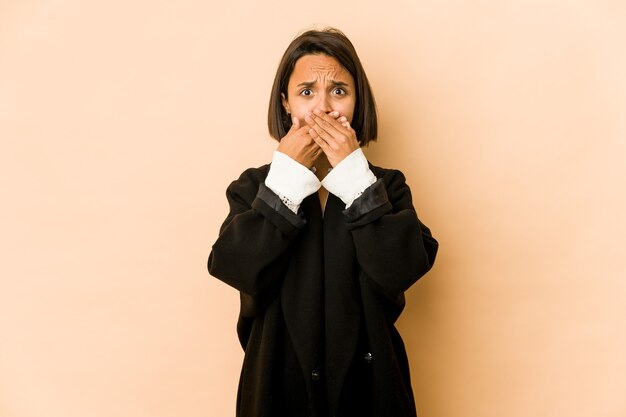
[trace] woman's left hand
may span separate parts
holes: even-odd
[[[336,118],[339,114],[328,114],[317,109],[305,117],[305,121],[310,127],[309,134],[320,147],[323,151],[332,167],[334,167],[354,151],[360,147],[356,136],[356,132],[351,128],[348,121],[344,116]]]

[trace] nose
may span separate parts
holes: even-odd
[[[325,93],[318,95],[318,101],[315,106],[323,112],[328,113],[333,110],[332,109],[330,102],[330,98],[329,94]]]

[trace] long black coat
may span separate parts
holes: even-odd
[[[270,165],[247,170],[226,189],[231,211],[223,224],[209,258],[208,267],[211,274],[240,291],[241,307],[237,330],[245,355],[239,386],[237,409],[237,417],[350,417],[357,416],[395,417],[416,416],[407,358],[403,343],[394,325],[404,306],[404,292],[432,267],[438,246],[429,229],[420,222],[413,207],[411,194],[402,172],[369,165],[378,181],[370,187],[347,209],[342,201],[330,193],[323,216],[317,193],[305,198],[297,215],[290,211],[264,183]]]

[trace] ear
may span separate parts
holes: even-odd
[[[281,93],[281,96],[282,104],[286,112],[289,114],[291,113],[289,105],[284,93]]]

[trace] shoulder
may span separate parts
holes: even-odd
[[[370,164],[370,168],[371,170],[378,180],[382,180],[389,200],[392,205],[394,211],[396,211],[408,208],[412,208],[412,196],[411,191],[406,181],[405,175],[400,170],[396,169],[383,168]]]
[[[235,180],[231,182],[227,189],[227,194],[229,197],[238,196],[248,201],[252,201],[257,194],[260,184],[264,182],[269,170],[269,164],[268,164],[254,168],[249,168],[242,172],[240,176]]]
[[[250,182],[258,184],[264,181],[269,171],[270,165],[266,164],[259,167],[253,168],[249,168],[242,172],[238,179],[237,179],[230,184],[249,183]]]
[[[390,187],[406,186],[406,179],[404,174],[400,170],[396,169],[385,168],[374,165],[370,163],[370,169],[377,179],[382,179],[388,189]]]

